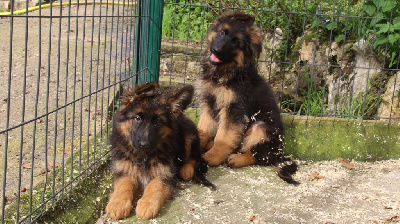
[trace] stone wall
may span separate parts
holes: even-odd
[[[40,0],[14,0],[14,11],[24,9],[26,8],[26,1],[28,1],[28,7],[32,7],[37,5],[39,1]],[[4,7],[2,8],[10,10],[11,5],[10,4],[10,0],[0,0],[0,7]]]

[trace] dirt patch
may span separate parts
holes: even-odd
[[[129,71],[130,59],[133,55],[134,20],[131,6],[94,4],[85,6],[81,5],[48,8],[29,13],[29,17],[0,18],[0,28],[4,33],[0,37],[0,80],[0,122],[0,146],[1,150],[0,165],[0,179],[7,178],[6,195],[12,202],[18,193],[19,186],[28,193],[36,184],[44,179],[47,170],[52,173],[54,167],[74,167],[78,173],[89,166],[88,155],[96,154],[96,158],[104,153],[104,149],[89,144],[91,139],[105,139],[108,133],[108,125],[107,108],[119,88],[115,83],[128,76],[124,71]],[[85,155],[76,159],[65,164],[73,154]],[[3,177],[5,166],[7,160],[7,175]],[[81,151],[84,145],[88,145],[86,153]],[[65,176],[67,183],[70,177]],[[3,149],[7,149],[6,157]]]

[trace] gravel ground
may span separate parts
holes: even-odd
[[[145,222],[137,219],[133,211],[129,218],[116,222],[107,218],[106,213],[98,220],[96,224],[109,223],[229,223],[366,223],[400,223],[400,160],[390,160],[371,163],[359,162],[346,163],[335,160],[336,161],[310,162],[298,162],[301,164],[299,170],[294,177],[302,183],[297,186],[289,185],[280,180],[275,174],[275,169],[271,167],[262,167],[256,166],[238,169],[232,169],[222,166],[210,169],[208,177],[217,187],[218,191],[212,191],[206,188],[190,183],[183,183],[175,198],[167,203],[156,218]]]

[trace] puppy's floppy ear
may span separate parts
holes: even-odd
[[[152,96],[158,93],[159,88],[159,84],[155,82],[149,82],[151,83],[146,83],[138,85],[133,89],[127,92],[121,99],[122,104],[128,104],[133,102],[136,100],[141,99],[144,97],[148,96]]]
[[[255,20],[254,16],[252,16],[247,14],[235,12],[229,12],[224,14],[217,19],[217,23],[220,22],[227,21],[238,22],[247,24],[251,25],[253,24]]]
[[[188,85],[179,90],[178,92],[169,97],[168,102],[171,107],[172,111],[175,112],[181,111],[185,110],[192,101],[194,90],[193,86],[189,85]]]

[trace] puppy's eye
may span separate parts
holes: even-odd
[[[232,38],[232,42],[235,44],[237,44],[239,40],[237,37],[233,37],[235,38]]]
[[[135,115],[133,118],[133,120],[137,122],[141,122],[142,120],[142,119],[139,115]]]
[[[157,117],[153,119],[153,125],[156,126],[160,124],[161,122],[161,118]]]
[[[222,30],[219,32],[220,37],[221,35],[223,38],[226,34],[226,32]]]

